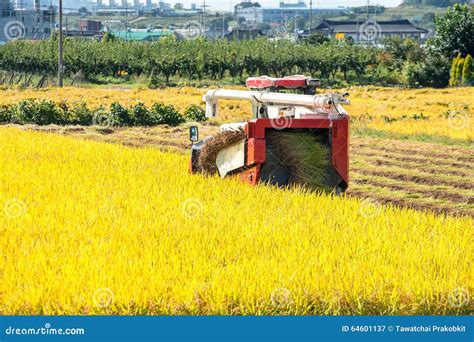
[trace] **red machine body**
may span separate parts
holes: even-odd
[[[282,78],[274,78],[266,76],[248,78],[246,81],[246,86],[250,89],[264,89],[269,90],[274,89],[277,91],[283,89],[314,89],[314,87],[320,86],[320,81],[306,76],[300,75],[295,75]]]
[[[340,186],[345,192],[349,183],[349,119],[347,117],[335,120],[330,120],[326,118],[302,119],[290,121],[285,129],[329,129],[331,132],[332,145],[331,152],[331,157],[332,165],[343,181]],[[278,119],[255,119],[247,123],[245,130],[247,136],[248,142],[247,158],[246,163],[248,169],[241,174],[241,179],[255,186],[260,180],[260,172],[266,161],[266,132],[279,126]]]
[[[221,133],[244,130],[246,136],[237,143],[227,146],[224,154],[227,161],[222,162],[222,158],[217,157],[216,164],[222,177],[229,175],[237,175],[244,181],[253,185],[263,182],[280,186],[289,185],[288,173],[272,171],[284,164],[274,153],[278,150],[268,135],[276,131],[287,132],[303,132],[319,139],[327,154],[327,178],[329,187],[341,194],[347,190],[349,182],[349,116],[340,104],[348,104],[347,95],[334,94],[316,95],[316,87],[320,84],[319,80],[304,76],[298,75],[282,78],[273,78],[265,76],[249,78],[245,84],[253,91],[246,91],[222,89],[211,90],[202,98],[206,103],[206,117],[218,117],[218,99],[243,100],[252,102],[253,119],[247,122],[221,125]],[[206,143],[204,140],[193,146],[190,168],[191,173],[204,172],[198,163],[199,156]],[[288,145],[289,149],[303,147]]]

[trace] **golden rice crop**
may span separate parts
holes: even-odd
[[[354,121],[355,127],[366,127],[385,132],[410,135],[434,135],[456,139],[472,141],[474,137],[473,125],[474,119],[474,88],[432,89],[408,89],[373,87],[353,87],[345,90],[350,92],[351,105],[347,108]],[[148,104],[155,102],[163,102],[167,104],[173,104],[178,110],[183,111],[191,104],[200,104],[206,89],[201,89],[189,87],[153,90],[145,89],[115,89],[79,88],[70,87],[62,89],[54,88],[31,90],[0,89],[0,104],[11,104],[27,98],[50,99],[56,101],[86,101],[90,107],[106,106],[115,101],[127,106],[141,102]],[[230,101],[222,101],[221,121],[236,121],[248,119],[251,114],[248,102]]]
[[[374,204],[358,200],[306,193],[302,189],[282,190],[265,186],[251,187],[237,181],[188,175],[186,157],[150,149],[136,149],[33,132],[22,132],[13,128],[0,128],[0,251],[1,255],[0,314],[345,314],[423,314],[470,313],[473,308],[466,298],[473,289],[473,227],[471,218],[453,218]]]

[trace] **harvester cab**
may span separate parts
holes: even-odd
[[[222,89],[210,90],[202,97],[206,104],[206,118],[216,118],[219,113],[219,100],[240,100],[252,102],[253,119],[247,122],[225,124],[221,126],[220,133],[197,143],[192,148],[190,167],[192,173],[218,174],[222,177],[237,175],[244,181],[254,185],[261,182],[284,187],[291,185],[300,185],[313,190],[343,193],[348,188],[349,178],[348,166],[349,117],[342,105],[348,104],[347,95],[333,94],[315,95],[315,91],[320,81],[302,76],[294,76],[282,78],[272,78],[263,76],[246,80],[249,91]]]

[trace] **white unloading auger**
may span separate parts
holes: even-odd
[[[348,94],[305,95],[271,92],[248,91],[240,90],[217,89],[215,90],[210,90],[203,96],[203,100],[206,104],[206,117],[211,118],[217,117],[219,113],[218,102],[220,99],[231,100],[240,100],[253,102],[256,106],[265,108],[265,115],[269,118],[277,118],[283,116],[292,116],[296,118],[304,118],[304,115],[325,114],[331,117],[338,117],[341,115],[347,115],[347,112],[343,109],[342,104],[349,104],[349,100],[346,98]]]

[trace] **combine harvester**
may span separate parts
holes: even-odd
[[[254,185],[261,182],[284,187],[297,184],[313,190],[334,191],[339,194],[347,190],[349,181],[348,158],[349,134],[349,116],[341,105],[348,104],[347,94],[315,95],[319,81],[303,76],[294,76],[282,78],[263,77],[249,78],[246,83],[250,91],[220,89],[208,91],[203,98],[206,103],[206,117],[213,118],[218,116],[219,100],[244,100],[252,103],[253,119],[247,122],[222,125],[219,134],[199,142],[197,127],[191,127],[190,134],[193,143],[190,166],[191,173],[218,174],[222,177],[237,175],[244,181]]]

